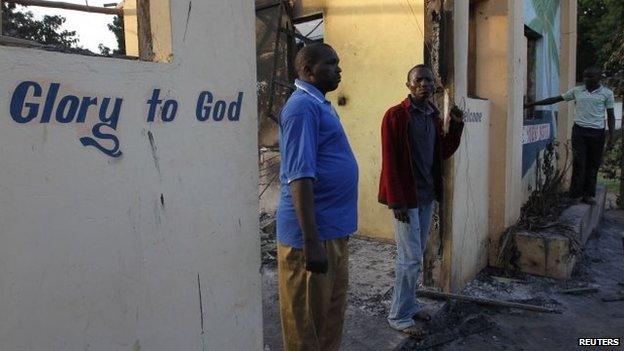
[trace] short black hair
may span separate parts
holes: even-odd
[[[412,75],[416,70],[421,69],[421,68],[430,70],[433,74],[433,72],[430,67],[424,64],[418,64],[410,69],[408,72],[407,77],[407,81],[409,82]]]
[[[307,45],[300,49],[296,56],[295,61],[295,68],[299,76],[301,77],[306,66],[312,66],[316,64],[321,58],[323,53],[324,53],[329,49],[333,51],[335,50],[329,45],[324,43],[312,43],[314,44]]]
[[[600,77],[601,77],[603,73],[602,69],[596,66],[589,66],[583,71],[583,75],[585,75],[587,73],[591,73],[595,74]]]

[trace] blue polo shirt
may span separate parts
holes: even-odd
[[[317,227],[320,240],[324,241],[348,236],[357,230],[358,166],[336,111],[319,90],[310,84],[297,80],[295,84],[297,88],[283,107],[280,118],[280,145],[281,161],[280,174],[281,188],[280,201],[277,213],[277,238],[280,243],[296,248],[302,248],[304,242],[303,235],[294,208],[289,184],[296,179],[311,178],[314,182],[314,201]]]

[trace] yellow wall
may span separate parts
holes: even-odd
[[[124,16],[124,36],[126,48],[126,55],[138,57],[139,55],[138,27],[137,14],[137,7],[136,0],[124,0],[123,4]]]
[[[490,191],[490,234],[504,230],[505,196],[506,179],[505,172],[506,154],[504,144],[504,138],[506,133],[507,97],[507,90],[504,83],[506,79],[508,65],[506,54],[508,47],[508,32],[507,5],[505,1],[486,1],[478,4],[477,17],[477,35],[476,94],[480,97],[491,100],[490,139],[493,143],[503,141],[499,147],[490,147],[490,169],[489,176],[491,184]]]
[[[170,0],[157,0],[150,2],[150,21],[152,33],[152,41],[154,56],[153,61],[160,62],[170,62],[173,60],[172,45],[170,4]],[[126,54],[129,56],[139,56],[138,26],[137,19],[137,0],[126,0],[123,2],[124,16],[124,32],[126,48]]]
[[[375,0],[348,0],[310,1],[303,0],[298,14],[306,14],[323,11],[325,20],[325,41],[335,48],[340,57],[343,74],[343,81],[337,91],[328,96],[340,115],[360,167],[359,232],[364,235],[385,238],[393,238],[392,218],[389,210],[377,202],[379,176],[381,168],[381,143],[380,129],[383,116],[386,110],[404,99],[408,93],[405,83],[408,70],[415,65],[423,63],[424,7],[422,0],[387,0],[382,2]],[[348,100],[346,106],[338,106],[337,99],[343,96]]]

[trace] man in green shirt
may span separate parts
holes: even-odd
[[[595,197],[597,174],[601,163],[605,141],[605,128],[604,117],[606,111],[608,124],[607,149],[612,148],[615,125],[614,102],[614,94],[610,89],[600,84],[601,70],[593,66],[585,70],[583,74],[583,85],[575,87],[561,95],[524,105],[526,109],[534,106],[549,105],[565,101],[575,101],[575,109],[574,126],[572,132],[573,168],[570,191],[570,196],[575,199],[580,199],[584,202],[591,205],[595,204]]]

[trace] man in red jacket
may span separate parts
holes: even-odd
[[[443,122],[437,109],[429,100],[434,91],[434,79],[432,70],[423,64],[410,69],[406,85],[410,92],[409,96],[400,104],[390,108],[385,114],[382,124],[382,169],[379,190],[379,202],[388,206],[394,212],[395,237],[397,245],[394,292],[388,320],[391,327],[411,335],[420,335],[421,331],[416,326],[416,320],[430,320],[430,316],[421,307],[416,298],[417,281],[422,269],[422,261],[430,226],[435,200],[442,203],[443,191],[442,166],[443,160],[450,157],[458,148],[463,130],[462,111],[455,107],[451,110],[451,120],[448,134],[443,132]]]

